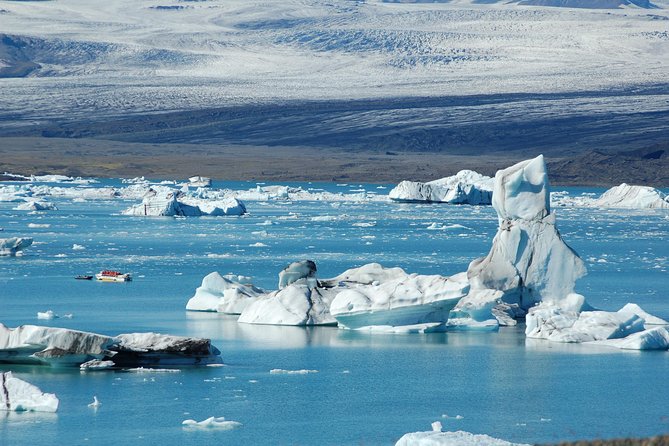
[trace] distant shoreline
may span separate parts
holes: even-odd
[[[421,151],[411,152],[295,147],[275,147],[203,144],[166,144],[134,143],[93,139],[23,137],[0,137],[0,172],[27,175],[60,174],[76,177],[125,178],[185,179],[194,175],[204,175],[216,180],[288,182],[300,181],[378,183],[396,183],[403,180],[429,181],[452,175],[463,169],[473,170],[492,177],[497,170],[540,154],[540,150],[528,151],[498,152],[482,155],[468,155]],[[592,151],[580,155],[560,157],[546,155],[551,183],[556,186],[612,187],[623,182],[656,187],[669,187],[669,147],[660,146],[638,152],[605,153]]]

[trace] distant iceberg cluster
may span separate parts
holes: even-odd
[[[549,183],[543,155],[497,172],[490,200],[498,215],[499,227],[488,256],[471,261],[467,271],[450,276],[408,274],[400,268],[389,268],[373,263],[350,269],[331,279],[318,279],[316,264],[310,260],[293,262],[280,272],[278,290],[266,292],[248,283],[242,284],[232,276],[208,275],[187,304],[187,309],[239,314],[239,323],[286,325],[338,325],[343,328],[397,332],[418,332],[456,330],[496,330],[501,325],[515,325],[518,319],[526,317],[526,336],[560,342],[590,342],[627,349],[669,349],[669,332],[664,321],[649,314],[632,303],[617,312],[597,311],[586,302],[585,297],[574,292],[576,281],[586,273],[584,262],[563,240],[557,228],[555,214],[551,212]],[[632,192],[627,188],[614,189],[638,203],[650,203],[645,193]],[[461,177],[470,178],[472,173],[468,172]]]

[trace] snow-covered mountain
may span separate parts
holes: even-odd
[[[536,129],[535,119],[573,119],[585,115],[603,118],[588,126],[599,129],[597,135],[611,132],[599,124],[637,128],[648,114],[668,115],[666,77],[669,70],[669,12],[667,3],[619,0],[523,0],[514,3],[481,1],[409,2],[289,0],[281,1],[233,0],[114,0],[57,0],[49,1],[0,1],[0,135],[24,135],[27,128],[48,136],[92,136],[116,139],[151,140],[159,129],[184,127],[183,116],[139,122],[114,124],[114,130],[66,125],[77,120],[104,119],[159,112],[190,112],[195,110],[295,103],[302,114],[281,120],[281,109],[254,109],[251,115],[268,118],[235,124],[235,118],[249,116],[246,108],[224,116],[225,126],[206,110],[197,120],[199,127],[175,134],[162,134],[162,142],[226,140],[227,125],[245,141],[265,145],[273,131],[280,130],[277,139],[286,144],[311,144],[294,138],[296,127],[303,133],[339,133],[355,128],[360,134],[379,126],[412,122],[404,134],[432,132],[435,122],[476,123],[508,121],[520,127],[514,138],[523,138],[523,124]],[[408,108],[397,102],[372,106],[349,103],[353,100],[386,100],[390,98],[418,98]],[[439,104],[436,117],[429,103],[421,112],[422,98],[465,97],[461,102]],[[438,146],[468,137],[458,134],[427,138],[426,144]],[[324,101],[310,113],[303,101]],[[559,101],[536,94],[562,95]],[[382,132],[376,144],[384,144],[387,135]],[[481,137],[480,129],[467,131]],[[268,122],[271,128],[255,130]],[[628,120],[630,112],[639,120]]]

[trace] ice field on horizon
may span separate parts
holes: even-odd
[[[618,8],[600,9],[529,6],[515,3],[462,1],[427,3],[286,1],[282,2],[210,1],[194,2],[155,1],[139,2],[127,0],[112,2],[78,0],[41,2],[2,2],[0,10],[3,38],[0,47],[0,70],[5,93],[0,100],[2,118],[23,126],[22,119],[44,120],[65,113],[71,117],[114,116],[150,111],[164,111],[295,100],[350,99],[420,96],[479,95],[507,93],[551,93],[635,88],[642,85],[665,85],[669,61],[669,2],[655,1],[647,9],[628,4]],[[617,111],[623,99],[613,97],[593,103],[574,97],[569,108],[592,112]],[[662,93],[656,99],[629,97],[625,103],[639,110],[664,109]],[[533,113],[556,113],[560,110],[543,110],[540,103],[528,103],[525,107]],[[584,0],[576,4],[598,4]],[[48,89],[48,97],[40,93]]]
[[[222,367],[180,368],[180,373],[59,370],[27,366],[1,367],[60,400],[58,414],[10,413],[0,420],[0,439],[9,443],[47,444],[54,439],[77,444],[114,431],[117,441],[131,443],[151,438],[167,445],[186,445],[212,441],[256,444],[317,443],[326,444],[393,444],[406,433],[423,431],[438,420],[446,431],[463,431],[518,443],[554,442],[571,439],[653,435],[666,432],[667,352],[628,352],[609,347],[554,343],[525,337],[523,324],[490,333],[385,334],[344,330],[333,327],[287,327],[238,324],[235,317],[213,313],[186,312],[185,305],[206,274],[216,271],[274,290],[282,268],[295,260],[312,259],[318,264],[318,278],[334,277],[346,269],[375,261],[411,272],[448,275],[466,270],[470,260],[486,255],[499,224],[492,206],[393,203],[386,198],[393,185],[305,183],[280,185],[214,182],[211,193],[224,189],[240,191],[248,213],[243,216],[181,218],[125,216],[121,212],[139,201],[146,185],[140,178],[133,184],[119,180],[67,181],[58,183],[3,183],[2,187],[44,192],[58,210],[17,210],[17,201],[0,201],[0,237],[32,237],[34,241],[19,257],[0,257],[0,296],[5,326],[34,324],[88,331],[112,336],[118,333],[149,332],[211,338],[225,363]],[[612,312],[633,301],[653,315],[668,320],[666,279],[669,268],[669,214],[667,209],[603,209],[570,205],[553,207],[563,239],[583,258],[589,273],[575,284],[591,305]],[[107,268],[133,272],[133,282],[115,284],[74,280],[75,276]],[[555,188],[561,201],[566,197],[597,198],[605,189]],[[38,314],[50,311],[55,318],[38,320]],[[179,190],[182,185],[168,182],[162,185]],[[126,190],[119,196],[109,195],[109,190]],[[95,394],[101,404],[88,407]]]

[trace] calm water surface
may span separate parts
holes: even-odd
[[[185,369],[175,373],[96,372],[4,365],[17,376],[59,396],[61,405],[57,414],[0,413],[0,444],[143,444],[184,445],[206,443],[237,444],[392,444],[405,432],[429,430],[431,422],[440,420],[446,429],[483,433],[513,441],[534,443],[583,438],[651,435],[669,432],[669,354],[665,352],[623,352],[613,349],[525,340],[522,326],[502,329],[497,333],[464,333],[393,335],[353,332],[330,327],[310,328],[239,325],[232,316],[184,311],[185,305],[205,275],[213,271],[250,276],[256,285],[274,290],[280,270],[291,261],[308,258],[317,262],[320,277],[331,277],[348,268],[374,261],[411,272],[450,275],[466,269],[470,260],[487,253],[498,223],[493,208],[485,207],[343,202],[246,202],[250,216],[223,218],[140,218],[117,215],[134,202],[54,200],[60,210],[33,214],[12,210],[16,203],[0,203],[0,236],[34,236],[35,243],[22,258],[0,258],[0,322],[11,327],[23,324],[49,325],[109,334],[148,331],[210,338],[221,351],[226,366]],[[577,283],[577,290],[599,309],[616,310],[630,300],[662,318],[669,319],[669,212],[558,208],[558,225],[564,238],[587,262],[589,274]],[[133,283],[111,284],[73,280],[74,275],[97,272],[105,267],[133,272]],[[241,422],[243,426],[231,431],[183,429],[181,421],[191,418],[199,421],[213,416]],[[37,320],[36,312],[50,310],[61,315],[73,313],[73,319]],[[346,192],[360,187],[307,184],[301,187]],[[304,374],[269,374],[272,369],[317,371]],[[95,411],[87,406],[95,394],[103,404]],[[389,190],[365,185],[369,192],[385,193]],[[427,229],[435,222],[443,229]]]

